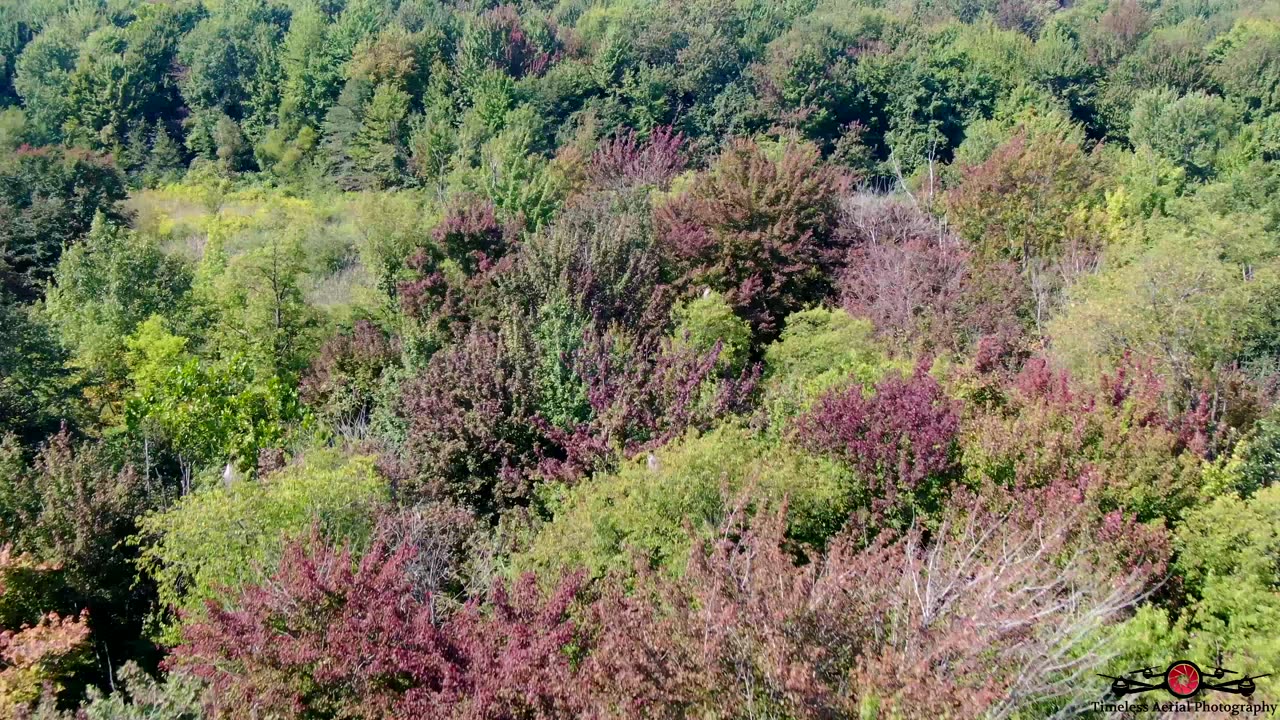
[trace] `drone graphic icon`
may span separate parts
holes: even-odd
[[[1110,692],[1116,698],[1163,689],[1178,699],[1188,699],[1203,691],[1215,691],[1250,697],[1256,689],[1255,680],[1270,675],[1263,674],[1222,681],[1228,675],[1240,675],[1237,671],[1222,668],[1220,659],[1210,672],[1203,672],[1197,664],[1188,660],[1176,660],[1162,671],[1154,667],[1148,667],[1123,673],[1119,676],[1099,675],[1111,680]]]

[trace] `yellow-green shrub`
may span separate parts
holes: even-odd
[[[647,456],[637,457],[615,472],[564,492],[550,501],[554,516],[538,533],[529,547],[514,558],[515,569],[551,570],[585,565],[595,575],[631,569],[635,552],[654,566],[680,570],[685,563],[692,537],[712,532],[739,499],[755,507],[788,501],[789,535],[799,541],[819,544],[841,527],[849,512],[857,489],[852,474],[835,464],[771,441],[741,427],[724,426],[701,436],[691,436]]]
[[[853,382],[869,387],[894,368],[909,373],[910,364],[892,363],[875,340],[873,326],[869,321],[851,316],[842,309],[813,308],[788,315],[782,335],[765,350],[764,404],[772,419],[776,421],[802,412],[822,394],[834,388]]]
[[[170,510],[141,518],[141,565],[156,580],[161,606],[196,614],[202,612],[205,599],[224,599],[248,582],[257,581],[274,566],[287,538],[308,533],[313,525],[330,541],[364,542],[370,535],[379,512],[388,499],[388,486],[375,472],[373,457],[342,455],[332,450],[311,451],[302,460],[260,481],[242,481],[207,489],[185,496]]]

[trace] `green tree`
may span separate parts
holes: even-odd
[[[883,142],[892,155],[889,164],[895,172],[908,174],[948,160],[952,152],[966,137],[966,127],[976,120],[990,115],[994,109],[999,86],[991,72],[975,67],[972,55],[958,46],[957,30],[935,34],[915,48],[860,69],[859,75],[874,79],[884,103],[883,112],[887,119]]]
[[[678,347],[686,345],[700,353],[707,353],[718,345],[721,351],[716,361],[720,372],[727,376],[736,376],[745,368],[751,348],[751,329],[749,324],[737,316],[721,294],[708,291],[701,296],[676,308],[673,314],[676,322],[673,339]]]
[[[355,142],[362,129],[361,120],[370,92],[369,83],[363,80],[354,80],[347,83],[337,101],[325,114],[319,160],[326,176],[339,188],[345,190],[359,189],[367,185],[366,180],[354,157]]]
[[[1179,554],[1175,569],[1187,585],[1187,603],[1181,612],[1155,608],[1146,619],[1145,642],[1135,643],[1140,649],[1165,645],[1174,653],[1214,658],[1220,653],[1229,667],[1244,666],[1250,675],[1272,673],[1280,669],[1280,644],[1275,631],[1280,613],[1280,531],[1280,487],[1271,486],[1246,499],[1232,494],[1216,499],[1208,506],[1190,511],[1176,533],[1174,545]],[[1258,679],[1258,692],[1270,697],[1278,686],[1275,677]]]
[[[416,116],[409,122],[411,127],[408,140],[409,152],[409,165],[417,179],[423,182],[438,181],[447,170],[450,159],[457,148],[453,116],[447,102],[437,102],[428,106],[424,114]]]
[[[293,122],[318,127],[330,105],[336,100],[343,85],[345,67],[362,41],[374,35],[385,20],[386,5],[378,0],[352,0],[331,25],[324,11],[313,2],[305,3],[293,13],[284,43],[282,61],[284,80],[280,122]]]
[[[280,102],[281,67],[278,52],[287,18],[281,9],[262,0],[228,3],[200,21],[182,39],[178,56],[186,69],[181,82],[182,96],[189,106],[198,111],[218,111],[242,124],[250,141],[257,142],[275,122]]]
[[[146,161],[149,150],[148,143],[150,134],[150,129],[147,123],[144,121],[136,124],[127,131],[123,145],[117,153],[116,158],[122,169],[128,176],[132,184],[136,186],[140,172]]]
[[[352,139],[351,153],[362,174],[371,179],[373,188],[380,189],[404,184],[406,163],[407,119],[410,100],[409,94],[395,84],[383,82],[375,88],[367,106],[359,129]]]
[[[297,233],[272,226],[264,233],[262,245],[219,266],[207,262],[197,280],[198,297],[215,318],[207,339],[222,357],[241,357],[252,364],[262,376],[279,378],[287,384],[292,384],[314,346],[315,311],[307,304],[300,284],[306,261]]]
[[[185,168],[184,156],[181,148],[167,128],[162,124],[158,124],[152,137],[149,152],[143,166],[143,185],[154,186],[174,181]]]
[[[118,202],[126,196],[124,177],[109,159],[74,149],[41,148],[25,149],[0,159],[0,267],[6,289],[28,299],[37,295],[51,275],[64,249],[71,246],[90,230],[94,217],[100,212],[110,220],[120,219]]]
[[[1099,102],[1100,121],[1109,138],[1121,139],[1126,138],[1134,100],[1147,90],[1169,89],[1179,94],[1197,91],[1216,91],[1218,85],[1212,77],[1212,66],[1205,48],[1208,30],[1201,23],[1193,21],[1176,26],[1156,28],[1142,40],[1136,50],[1120,60],[1103,89]]]
[[[223,169],[232,173],[248,168],[251,158],[251,148],[239,124],[227,115],[219,113],[213,126],[211,138],[215,151],[215,155]]]
[[[284,75],[280,115],[281,124],[287,122],[318,127],[328,106],[340,87],[340,69],[331,64],[324,50],[329,29],[326,15],[314,2],[308,2],[301,5],[293,14],[281,51],[281,63]]]
[[[539,307],[533,333],[538,356],[534,376],[539,395],[537,404],[540,413],[553,425],[567,431],[572,431],[576,425],[587,420],[591,409],[587,399],[585,386],[574,367],[575,354],[581,349],[588,324],[580,308],[562,293],[558,292]]]
[[[167,450],[178,461],[184,494],[192,489],[196,471],[228,463],[245,473],[255,470],[262,449],[277,447],[301,413],[293,385],[286,385],[280,378],[257,371],[251,362],[234,355],[216,363],[201,360],[188,350],[188,339],[168,333],[160,316],[154,316],[140,325],[136,333],[127,340],[129,379],[133,389],[126,399],[124,425],[141,443],[154,444],[158,451]]]
[[[1132,154],[1126,152],[1118,158],[1114,170],[1116,187],[1107,193],[1108,212],[1113,216],[1129,222],[1166,214],[1173,200],[1182,194],[1186,185],[1187,172],[1171,160],[1153,150],[1150,146],[1144,145],[1136,149]]]
[[[32,132],[26,114],[20,107],[10,107],[0,111],[0,148],[9,153],[23,145],[29,144],[32,140]]]
[[[1113,265],[1071,289],[1067,312],[1047,324],[1056,355],[1075,371],[1087,377],[1110,371],[1126,352],[1154,360],[1163,375],[1175,380],[1175,389],[1190,391],[1202,376],[1234,358],[1255,312],[1254,298],[1275,281],[1274,270],[1265,265],[1265,257],[1247,273],[1211,238],[1192,236],[1174,226],[1163,231],[1128,261],[1116,257]],[[1233,228],[1242,236],[1257,231],[1256,224]],[[1227,221],[1209,232],[1226,230]]]
[[[1066,105],[1073,119],[1080,123],[1089,130],[1091,136],[1097,136],[1103,132],[1097,109],[1101,70],[1090,63],[1069,30],[1059,25],[1053,25],[1038,38],[1032,58],[1031,69],[1032,80],[1049,91]]]
[[[122,380],[126,372],[124,360],[125,340],[139,324],[156,314],[182,315],[192,278],[191,271],[179,261],[165,255],[153,240],[114,224],[99,215],[85,240],[69,249],[63,256],[54,275],[54,281],[46,295],[45,312],[66,347],[70,348],[76,365],[110,380]]]
[[[1230,31],[1217,38],[1208,48],[1211,60],[1210,73],[1227,97],[1238,101],[1255,117],[1264,117],[1273,113],[1280,107],[1280,36],[1280,25],[1270,19],[1241,18]]]
[[[52,143],[62,139],[62,124],[73,114],[70,94],[71,76],[79,56],[81,43],[103,20],[97,9],[85,6],[65,15],[47,26],[26,47],[15,63],[14,88],[22,98],[31,122],[32,132],[40,143]]]
[[[780,420],[801,412],[825,392],[849,383],[858,383],[869,387],[893,367],[883,349],[875,342],[874,329],[868,320],[852,317],[843,310],[815,308],[794,313],[787,317],[785,328],[778,339],[766,348],[764,358],[764,402],[774,420]]]
[[[0,104],[9,105],[17,104],[18,97],[12,83],[15,71],[15,62],[25,47],[31,40],[40,25],[35,12],[23,5],[13,4],[0,7]]]
[[[59,422],[71,415],[74,386],[64,365],[66,354],[52,330],[26,306],[21,304],[0,288],[0,434],[15,433],[28,443],[33,444],[56,430]]]
[[[200,680],[180,672],[167,673],[163,681],[155,679],[136,663],[130,662],[123,665],[116,674],[114,691],[107,693],[93,687],[87,689],[86,698],[76,714],[51,712],[48,716],[38,710],[33,720],[154,720],[202,720],[204,713],[202,698],[205,687]]]
[[[1178,98],[1172,91],[1148,91],[1135,99],[1129,130],[1129,139],[1136,146],[1148,146],[1186,171],[1190,178],[1203,179],[1212,175],[1218,168],[1219,157],[1239,128],[1239,114],[1227,101],[1198,91]]]
[[[178,39],[191,23],[190,9],[179,5],[141,6],[137,16],[125,28],[109,25],[97,29],[86,38],[74,70],[70,75],[68,89],[69,115],[63,131],[70,137],[82,139],[97,147],[114,149],[125,141],[128,130],[140,122],[149,122],[174,117],[180,103],[178,91],[170,70],[176,56]]]
[[[567,180],[558,167],[536,153],[536,148],[541,127],[529,106],[507,113],[504,128],[480,148],[479,167],[469,169],[464,176],[463,186],[489,198],[507,219],[522,218],[529,229],[535,230],[548,222],[559,208],[569,190]]]
[[[856,15],[849,23],[853,28],[833,28],[832,18],[797,25],[768,45],[768,62],[760,70],[761,78],[775,88],[776,96],[767,99],[771,113],[797,128],[805,137],[825,146],[833,143],[844,125],[858,119],[870,120],[873,116],[867,105],[875,102],[853,82],[855,70],[853,61],[844,54],[844,48],[861,40],[874,41],[881,32],[879,17],[868,12]]]

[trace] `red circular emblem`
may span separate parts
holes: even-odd
[[[1195,664],[1188,661],[1177,661],[1167,669],[1165,677],[1167,687],[1170,693],[1180,698],[1186,698],[1195,694],[1200,688],[1201,676],[1198,668]]]

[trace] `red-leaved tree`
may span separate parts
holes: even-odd
[[[1036,487],[1092,476],[1091,495],[1100,510],[1135,514],[1142,520],[1175,517],[1200,494],[1202,461],[1213,449],[1215,407],[1206,394],[1181,411],[1170,405],[1161,379],[1139,362],[1128,361],[1114,374],[1103,378],[1100,388],[1079,383],[1041,357],[1035,356],[1012,368],[981,361],[976,375],[962,379],[978,389],[965,415],[961,437],[964,464],[969,475],[1013,487]]]
[[[1096,156],[1087,153],[1066,133],[1029,134],[1024,129],[994,151],[986,161],[963,169],[963,179],[944,196],[949,217],[958,233],[967,240],[982,262],[1007,260],[1017,263],[1026,276],[1034,300],[1033,317],[1037,327],[1042,327],[1061,289],[1077,276],[1092,269],[1101,240],[1096,217],[1090,212],[1099,199],[1098,182],[1100,177]]]
[[[422,374],[407,383],[403,395],[403,412],[408,428],[405,450],[411,466],[411,476],[399,488],[403,496],[412,499],[444,496],[460,500],[487,515],[524,499],[529,491],[529,473],[542,457],[546,442],[535,420],[535,390],[527,357],[512,348],[508,337],[475,328],[468,335],[432,356]]]
[[[674,177],[684,170],[688,159],[683,134],[675,131],[669,126],[655,128],[643,142],[633,129],[602,142],[592,155],[587,172],[592,185],[604,189],[622,189],[643,185],[666,187]]]
[[[539,424],[564,452],[543,461],[541,469],[548,476],[570,480],[602,465],[616,453],[628,455],[663,444],[693,428],[704,430],[728,415],[746,410],[759,378],[759,367],[746,368],[738,377],[722,379],[717,376],[717,362],[722,348],[718,344],[709,351],[676,344],[656,334],[630,338],[589,330],[583,346],[574,357],[574,373],[582,381],[591,413],[588,420],[567,431],[556,430],[544,422]]]
[[[1093,514],[1080,484],[1060,483],[1048,488],[1008,492],[995,488],[960,497],[930,532],[917,525],[898,536],[886,531],[870,542],[856,524],[822,550],[808,547],[802,564],[785,538],[786,512],[734,513],[716,540],[697,546],[683,578],[641,569],[632,583],[608,581],[594,601],[584,591],[581,573],[566,575],[549,595],[529,576],[451,614],[439,615],[418,593],[413,574],[414,543],[375,542],[358,562],[347,551],[325,547],[316,537],[290,545],[273,580],[244,590],[230,605],[211,604],[207,619],[189,625],[171,663],[208,681],[213,717],[540,719],[702,717],[732,708],[731,717],[835,718],[875,709],[889,716],[916,717],[932,711],[954,718],[1010,717],[1029,708],[1067,708],[1095,695],[1092,675],[1110,656],[1103,627],[1119,619],[1162,571],[1169,545],[1158,531]]]
[[[311,540],[293,543],[286,549],[275,577],[265,584],[244,589],[232,605],[210,604],[208,619],[189,625],[170,662],[209,682],[213,717],[339,718],[368,719],[433,717],[472,720],[504,718],[569,718],[579,716],[579,701],[572,681],[573,663],[568,650],[579,633],[568,613],[581,588],[580,576],[567,576],[553,595],[544,596],[530,577],[510,591],[497,585],[486,608],[472,604],[438,623],[429,604],[415,595],[409,569],[415,555],[411,543],[396,549],[379,540],[356,563],[349,551],[329,548],[313,534]]]
[[[339,331],[325,341],[300,380],[299,395],[321,417],[349,436],[362,438],[365,434],[382,374],[398,360],[400,348],[397,340],[388,336],[383,330],[367,320],[358,320],[350,331]]]
[[[62,683],[77,671],[83,671],[90,644],[90,632],[87,613],[76,616],[61,616],[47,607],[55,599],[57,580],[49,577],[61,569],[54,565],[39,563],[28,555],[15,554],[9,544],[0,545],[0,719],[21,718],[43,695],[63,690]]]
[[[909,379],[891,375],[877,384],[874,393],[865,393],[860,385],[836,390],[821,398],[809,412],[796,420],[795,439],[802,446],[845,462],[857,470],[871,497],[873,510],[880,514],[904,509],[927,509],[936,507],[956,466],[955,449],[960,423],[957,405],[922,365]]]
[[[659,239],[673,274],[687,291],[708,287],[720,291],[765,342],[777,335],[787,314],[825,297],[830,290],[831,272],[842,256],[834,233],[838,216],[838,195],[843,183],[837,172],[822,165],[815,149],[804,146],[787,146],[778,160],[752,142],[736,142],[722,153],[710,170],[697,176],[689,190],[656,210]]]
[[[472,199],[453,203],[447,210],[445,216],[431,233],[437,251],[456,262],[470,275],[491,268],[494,262],[503,256],[518,233],[515,227],[505,226],[498,221],[495,208],[491,201]]]

